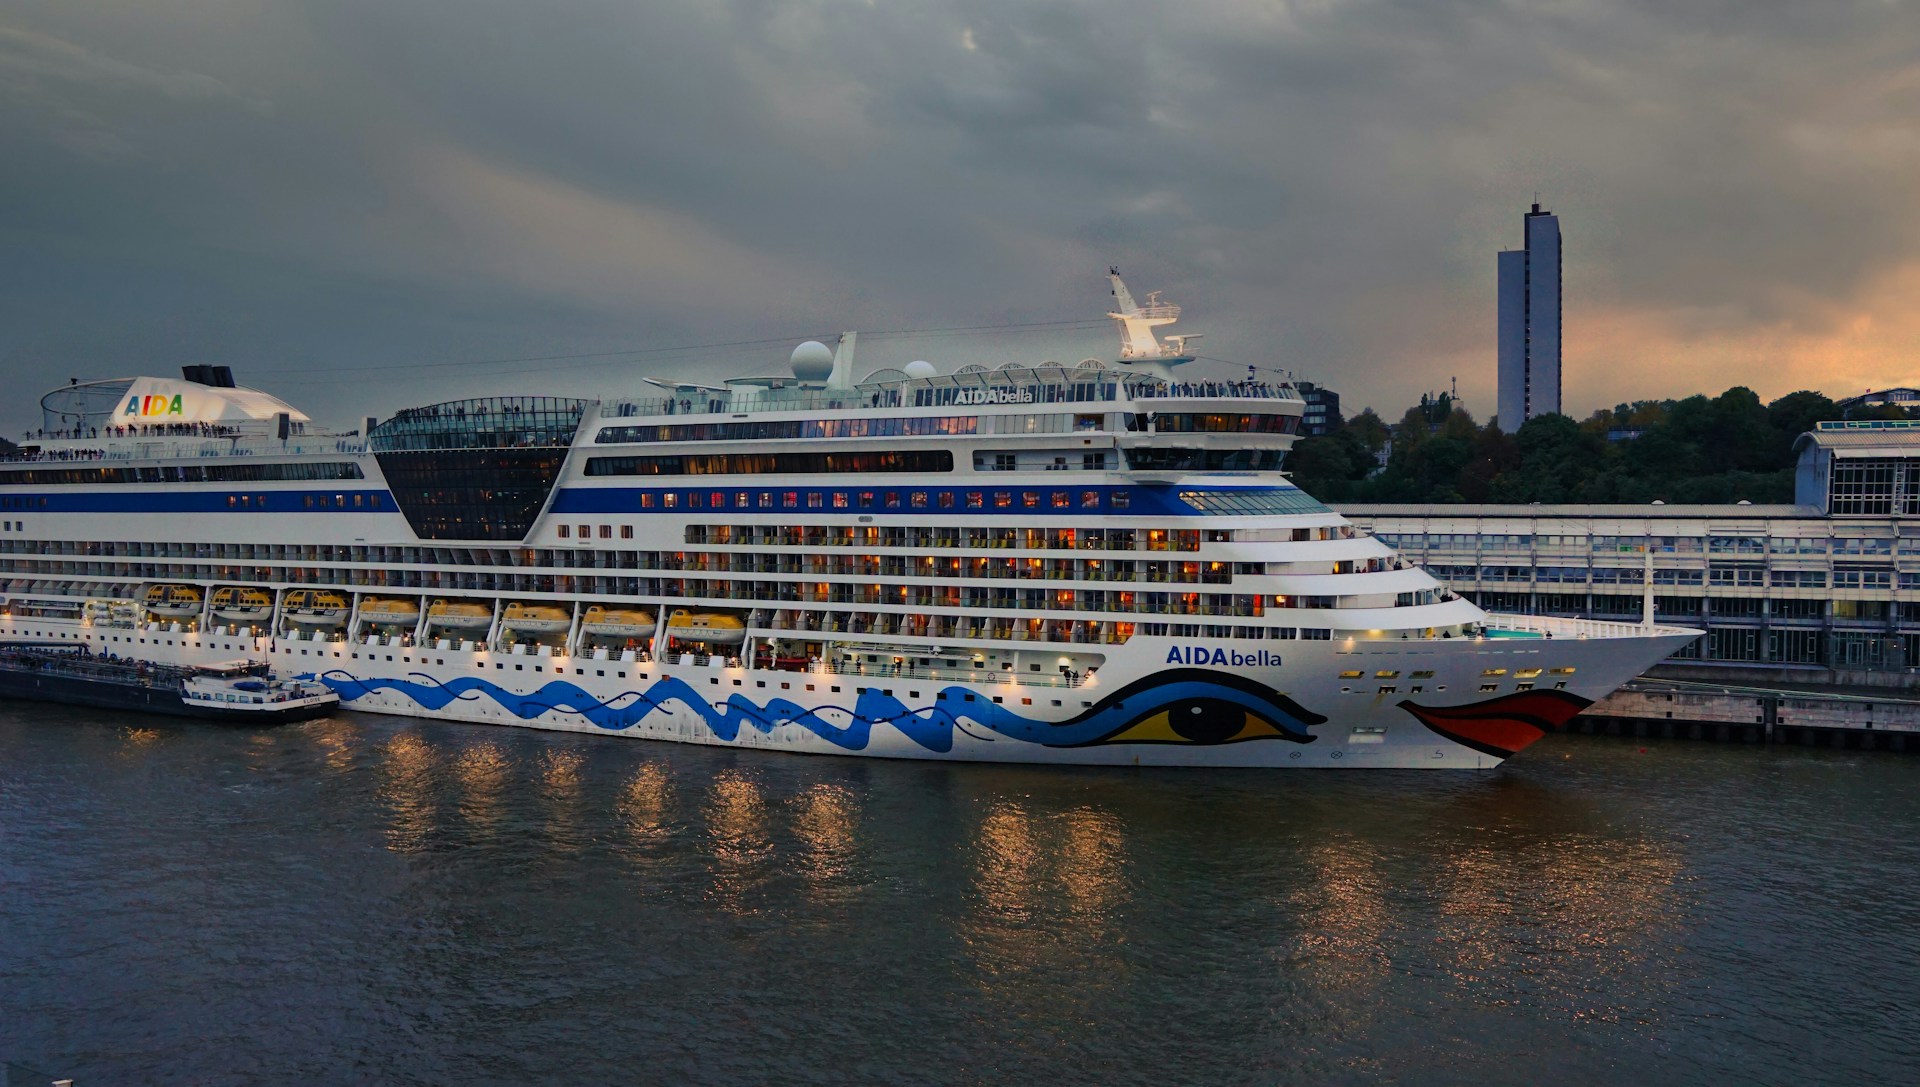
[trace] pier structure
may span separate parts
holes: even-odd
[[[1782,744],[1920,753],[1920,699],[1799,689],[1785,690],[1647,679],[1627,685],[1570,720],[1565,731],[1584,734]]]
[[[1482,608],[1585,619],[1673,622],[1705,629],[1705,634],[1653,670],[1651,677],[1748,687],[1911,690],[1920,699],[1920,421],[1827,422],[1799,439],[1794,504],[1637,505],[1351,504],[1339,511]]]

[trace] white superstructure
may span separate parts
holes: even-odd
[[[294,409],[203,369],[200,381],[125,380],[69,386],[46,397],[47,428],[0,470],[0,558],[7,578],[0,636],[86,643],[98,651],[181,664],[254,656],[331,686],[353,709],[816,753],[1100,764],[1471,767],[1493,765],[1697,634],[1677,627],[1488,616],[1291,484],[1280,470],[1304,406],[1289,383],[1183,381],[1184,343],[1155,338],[1178,308],[1134,301],[1113,275],[1124,346],[1119,360],[935,372],[923,362],[853,378],[853,339],[796,349],[792,374],[707,385],[656,380],[636,399],[486,398],[405,409],[365,434],[324,434]],[[260,619],[234,619],[261,591],[272,605]]]

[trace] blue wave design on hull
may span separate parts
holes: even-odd
[[[552,713],[576,715],[606,731],[624,731],[675,701],[695,712],[721,741],[734,742],[747,727],[768,735],[781,724],[797,725],[845,751],[865,750],[875,725],[890,725],[929,753],[951,753],[956,731],[981,740],[1007,739],[1049,747],[1086,746],[1113,735],[1155,710],[1192,698],[1232,702],[1275,721],[1296,743],[1313,740],[1304,725],[1318,722],[1276,712],[1275,702],[1226,683],[1184,678],[1157,684],[1144,693],[1135,685],[1113,694],[1069,721],[1052,723],[1025,718],[979,692],[952,685],[941,690],[935,705],[916,710],[876,687],[858,695],[849,724],[837,725],[818,711],[776,696],[762,706],[737,693],[717,707],[689,683],[665,675],[641,691],[628,690],[605,701],[568,682],[550,681],[531,694],[519,695],[479,677],[461,677],[442,683],[416,672],[416,679],[363,679],[337,669],[315,676],[349,703],[378,691],[395,692],[432,711],[482,694],[525,721]]]

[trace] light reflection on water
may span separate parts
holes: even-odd
[[[1577,737],[1495,774],[1152,773],[893,764],[801,758],[348,716],[265,733],[0,712],[0,922],[8,977],[61,977],[61,986],[0,985],[0,1056],[61,1067],[96,1082],[204,1082],[197,1054],[246,1055],[232,1082],[368,1078],[406,1082],[539,1081],[561,1060],[572,1078],[674,1082],[1426,1082],[1901,1082],[1920,1057],[1901,1014],[1920,956],[1920,905],[1884,884],[1920,874],[1913,762],[1696,745],[1641,749]],[[316,1071],[315,1053],[366,1063],[366,1077]]]
[[[808,787],[789,802],[792,830],[801,847],[792,858],[805,884],[808,901],[822,909],[843,909],[859,889],[856,883],[860,826],[858,797],[852,790],[840,785],[821,783]]]
[[[379,796],[388,814],[386,837],[390,848],[399,853],[423,852],[431,845],[438,818],[437,784],[434,777],[437,754],[433,748],[415,732],[400,732],[391,736],[381,747],[383,778]]]

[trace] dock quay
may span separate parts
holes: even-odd
[[[1595,735],[1787,744],[1869,750],[1920,752],[1920,699],[1893,698],[1893,693],[1848,693],[1814,690],[1767,688],[1643,678],[1627,685],[1570,720],[1565,731]]]

